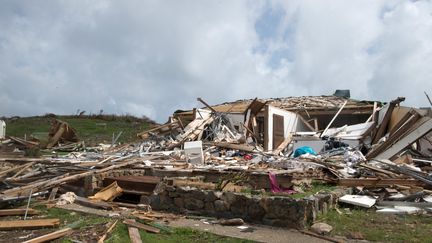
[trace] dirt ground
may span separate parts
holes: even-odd
[[[216,224],[206,224],[201,220],[181,218],[181,219],[176,220],[169,222],[168,226],[175,227],[189,227],[198,230],[210,232],[215,234],[251,240],[259,242],[285,243],[296,242],[294,243],[303,242],[314,243],[318,243],[329,242],[324,240],[306,235],[303,234],[295,230],[286,229],[267,226],[245,224],[254,231],[250,232],[243,232],[235,226],[223,226]]]

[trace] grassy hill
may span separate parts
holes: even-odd
[[[43,140],[48,134],[52,118],[53,119],[58,119],[67,122],[71,127],[75,129],[80,139],[88,145],[95,145],[99,143],[111,143],[113,134],[114,133],[116,137],[122,130],[122,134],[118,141],[123,143],[128,142],[132,142],[137,140],[136,134],[150,127],[156,123],[147,118],[140,118],[128,115],[123,116],[107,115],[93,115],[89,116],[85,115],[79,116],[57,116],[53,114],[48,114],[44,116],[24,117],[14,117],[4,119],[7,125],[6,134],[10,136],[22,137],[27,136],[33,136]]]

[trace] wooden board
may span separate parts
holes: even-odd
[[[413,109],[408,107],[398,106],[394,108],[390,118],[390,120],[388,124],[388,130],[390,131],[398,127],[398,123],[400,123],[400,121],[406,119],[406,115],[410,114],[411,113]]]
[[[211,143],[203,143],[206,145],[208,144],[224,148],[227,148],[240,150],[248,152],[256,152],[255,149],[255,147],[245,144],[235,144],[223,142],[215,142]]]
[[[102,236],[98,241],[98,243],[104,243],[105,240],[108,235],[109,234],[113,231],[118,222],[118,220],[117,220],[111,224]]]
[[[406,98],[397,98],[397,99],[390,102],[381,122],[378,126],[377,131],[375,135],[372,143],[374,144],[378,142],[385,134],[388,128],[389,123],[391,118],[391,116],[396,105],[403,101]]]
[[[377,155],[376,158],[383,159],[390,159],[402,150],[413,143],[420,138],[432,130],[432,119],[428,119],[428,120],[420,125],[414,126],[410,132],[405,136],[388,148],[383,152]]]
[[[357,178],[355,179],[339,179],[338,184],[340,186],[354,187],[357,186],[373,187],[388,186],[398,185],[413,186],[420,186],[424,185],[423,183],[417,180],[409,179],[392,179],[394,178],[388,179],[366,178]]]
[[[273,154],[278,155],[279,155],[279,153],[285,149],[292,140],[292,136],[290,133],[289,136],[286,138],[285,139],[274,151],[273,149]]]
[[[50,241],[64,236],[72,232],[72,229],[70,228],[65,228],[42,236],[23,242],[24,243],[38,243]]]
[[[141,236],[140,238],[139,230],[137,228],[133,227],[128,227],[128,231],[131,242],[132,243],[142,243]]]
[[[109,203],[101,201],[100,202],[94,201],[89,200],[89,199],[77,196],[74,202],[76,204],[78,204],[87,207],[99,209],[111,210],[112,209],[112,205],[109,204]]]
[[[120,188],[115,180],[114,182],[107,186],[93,196],[90,196],[89,199],[99,201],[97,200],[107,201],[111,201],[118,196],[122,194],[123,191],[121,187]]]
[[[117,182],[118,186],[119,186],[125,191],[141,191],[143,192],[152,193],[156,186],[160,181],[160,177],[150,176],[121,176],[119,177],[108,177],[103,180],[103,185],[106,186],[114,182]]]
[[[145,231],[153,233],[160,233],[160,229],[157,228],[152,226],[143,224],[141,223],[135,222],[131,220],[124,220],[123,223],[129,226],[130,226],[145,230]]]
[[[4,210],[0,210],[0,216],[12,216],[21,215],[25,215],[26,209],[2,209]],[[39,212],[36,210],[29,208],[27,212],[27,215],[37,215]]]
[[[60,223],[60,219],[38,219],[34,220],[18,220],[4,221],[0,221],[0,230],[5,230],[24,229],[31,229],[49,227],[58,227]]]
[[[401,127],[396,131],[394,131],[388,139],[371,150],[366,154],[366,158],[369,159],[375,158],[377,155],[385,151],[391,146],[411,131],[415,130],[419,125],[423,123],[430,118],[426,117],[420,118],[419,114],[414,116],[410,117],[408,121]]]

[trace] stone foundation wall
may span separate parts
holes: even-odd
[[[276,226],[301,229],[305,227],[315,220],[318,215],[326,213],[328,209],[333,208],[336,203],[337,198],[345,194],[345,190],[337,190],[330,193],[317,194],[299,199],[281,196],[263,196],[251,195],[240,193],[211,191],[188,187],[179,187],[171,186],[161,183],[156,193],[148,198],[149,202],[153,209],[215,217],[222,218],[241,218],[248,222]],[[134,176],[140,176],[150,174],[146,169],[135,169],[133,170],[116,170],[96,175],[90,176],[82,181],[84,185],[82,188],[86,191],[86,196],[93,195],[93,188],[101,188],[103,179],[107,177]]]
[[[241,218],[248,222],[276,226],[301,229],[312,223],[318,214],[325,213],[330,208],[334,207],[337,198],[344,194],[342,190],[324,194],[318,194],[300,199],[280,196],[258,196],[239,193],[210,191],[187,187],[177,187],[162,185],[159,189],[157,193],[150,197],[150,203],[153,209],[217,217],[220,218]]]

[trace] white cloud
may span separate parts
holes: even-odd
[[[101,108],[107,113],[145,115],[163,122],[175,109],[188,109],[199,104],[195,97],[202,97],[211,104],[243,98],[330,94],[337,88],[350,88],[353,98],[389,100],[405,94],[408,104],[419,106],[428,105],[422,90],[431,93],[432,63],[432,3],[424,1],[411,2],[401,1],[335,1],[330,4],[324,1],[272,1],[268,2],[246,1],[184,1],[180,2],[148,1],[48,1],[33,3],[21,1],[3,1],[0,11],[0,111],[5,115],[27,115],[48,113],[72,114],[78,109],[97,113]]]

